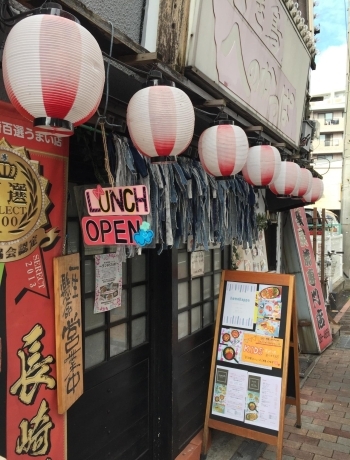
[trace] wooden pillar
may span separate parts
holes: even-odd
[[[189,18],[190,0],[160,0],[157,46],[157,52],[161,54],[164,62],[180,73],[183,73],[185,65],[189,22]]]

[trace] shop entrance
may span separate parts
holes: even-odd
[[[191,254],[183,244],[180,249],[168,249],[159,254],[156,249],[143,250],[142,254],[128,259],[122,265],[123,279],[122,306],[108,312],[94,314],[95,284],[95,254],[116,250],[114,246],[96,249],[83,246],[78,215],[68,206],[67,253],[80,252],[82,276],[82,301],[84,329],[84,393],[68,411],[67,421],[68,459],[81,460],[173,460],[203,425],[213,337],[215,312],[219,290],[221,270],[228,267],[229,261],[228,250],[223,251],[218,248],[205,252],[203,276],[191,278]]]

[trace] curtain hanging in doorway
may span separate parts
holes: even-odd
[[[200,162],[182,155],[178,157],[177,163],[169,164],[152,164],[139,154],[129,139],[114,135],[113,143],[109,143],[110,162],[113,166],[112,173],[115,178],[115,186],[143,184],[147,186],[151,203],[151,214],[145,217],[150,224],[155,236],[151,247],[160,246],[160,251],[169,247],[179,247],[180,243],[186,243],[188,235],[193,235],[193,251],[198,243],[208,250],[209,243],[218,243],[222,246],[232,244],[233,239],[237,244],[251,247],[258,236],[255,212],[256,199],[253,187],[245,182],[242,176],[236,175],[227,180],[218,181],[203,170]]]

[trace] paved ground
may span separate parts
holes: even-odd
[[[312,372],[303,380],[301,389],[302,429],[295,428],[295,407],[290,407],[286,415],[284,438],[283,460],[327,460],[331,459],[350,460],[350,307],[349,302],[335,318],[341,324],[340,335],[335,337],[333,345],[329,348],[318,358]],[[268,445],[259,460],[274,460],[276,456],[274,447]]]
[[[339,335],[335,335],[333,345],[323,352],[315,361],[312,369],[301,382],[301,393],[302,425],[301,429],[295,428],[295,407],[290,406],[286,414],[285,422],[283,460],[350,460],[350,300],[338,312],[334,312],[334,319],[342,326]],[[213,443],[206,460],[276,460],[275,448],[258,443],[252,448],[249,444],[254,442],[214,430],[212,434]]]

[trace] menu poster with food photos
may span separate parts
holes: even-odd
[[[291,220],[296,247],[302,275],[302,279],[305,287],[306,297],[303,304],[308,306],[309,311],[317,346],[320,352],[332,344],[332,339],[331,328],[329,323],[321,285],[318,274],[309,231],[305,212],[304,208],[298,208],[290,211]]]
[[[206,452],[208,427],[279,446],[280,459],[282,454],[284,412],[287,398],[289,404],[297,405],[297,417],[300,425],[300,391],[292,389],[288,384],[290,378],[295,384],[294,388],[299,387],[298,350],[291,342],[291,332],[293,323],[293,342],[297,343],[297,323],[294,301],[295,277],[291,275],[268,273],[258,273],[224,270],[222,276],[216,322],[204,433],[202,454]]]
[[[101,313],[121,306],[122,286],[122,263],[117,253],[108,253],[108,254],[95,255],[95,273],[96,283],[95,294],[94,313]]]

